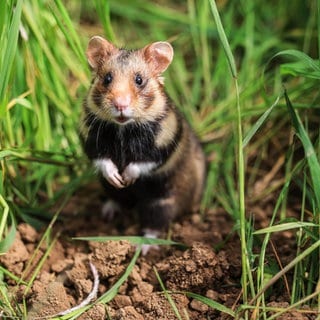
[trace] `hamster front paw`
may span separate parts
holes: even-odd
[[[101,171],[102,174],[110,184],[116,188],[120,189],[125,187],[125,183],[121,175],[119,174],[118,169],[111,159],[97,159],[99,160],[95,160],[95,165],[97,169]]]
[[[138,164],[132,163],[130,163],[125,169],[122,175],[123,181],[126,186],[133,184],[140,175],[140,170]]]
[[[133,184],[140,176],[145,175],[147,175],[158,165],[154,162],[137,162],[133,163],[129,163],[122,174],[122,177],[124,182],[126,186]]]

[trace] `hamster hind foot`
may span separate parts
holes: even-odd
[[[145,238],[156,239],[160,234],[161,233],[157,230],[149,229],[147,228],[142,230],[143,234],[143,235]],[[151,249],[158,250],[160,249],[158,245],[147,244],[143,244],[141,247],[141,252],[144,257],[150,250]]]
[[[116,214],[121,212],[121,208],[119,204],[116,202],[112,200],[107,200],[103,205],[101,210],[102,216],[102,217],[108,221],[112,221]]]

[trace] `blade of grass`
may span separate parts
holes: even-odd
[[[175,245],[179,246],[186,247],[186,245],[169,240],[163,239],[151,238],[135,236],[103,236],[99,237],[77,237],[72,239],[75,240],[93,241],[97,242],[116,241],[124,240],[129,242],[134,245]]]
[[[203,198],[201,204],[201,210],[200,210],[202,217],[205,213],[205,209],[210,207],[211,202],[213,197],[213,193],[212,190],[214,190],[218,187],[216,186],[218,179],[218,166],[219,162],[217,158],[216,161],[211,161],[207,172],[206,182],[206,186],[204,192]]]
[[[186,292],[185,294],[189,297],[190,297],[199,301],[207,305],[211,308],[227,314],[233,317],[237,316],[236,315],[234,311],[232,309],[228,308],[221,304],[215,301],[203,296],[190,292]]]
[[[243,141],[243,148],[245,148],[248,144],[252,138],[257,132],[262,125],[268,117],[276,105],[278,105],[280,99],[279,95],[276,100],[263,114],[255,123],[244,138]]]
[[[235,62],[229,43],[226,35],[224,31],[224,28],[222,24],[215,0],[210,0],[211,10],[214,17],[215,22],[217,26],[217,31],[225,53],[227,58],[227,61],[229,65],[232,76],[235,80],[237,77],[237,71]]]
[[[295,50],[291,49],[289,50],[284,50],[276,54],[272,57],[272,59],[276,57],[282,56],[286,56],[290,58],[298,61],[296,65],[297,67],[296,72],[301,75],[307,78],[314,78],[319,79],[320,77],[320,66],[318,61],[316,61],[310,57],[306,54],[298,50]],[[294,67],[293,70],[294,72]]]
[[[314,190],[314,195],[316,202],[316,210],[315,214],[320,216],[320,178],[319,180],[320,174],[320,165],[316,154],[314,148],[306,131],[303,126],[301,121],[299,117],[295,111],[287,94],[286,90],[284,90],[284,94],[286,102],[292,122],[297,134],[303,145],[310,172],[312,183]]]
[[[301,290],[303,285],[303,281],[300,279],[303,279],[305,269],[302,263],[300,263],[295,266],[293,279],[297,279],[297,281],[293,281],[292,287],[291,304],[292,304],[296,301],[298,301],[300,296],[301,296]],[[305,212],[306,208],[306,194],[307,176],[305,170],[304,171],[303,183],[302,192],[302,200],[300,217],[300,221],[304,221]],[[303,236],[302,227],[297,233],[297,246],[296,255],[297,257],[300,253],[303,246]]]
[[[112,26],[110,16],[110,3],[109,1],[105,1],[95,0],[95,6],[100,20],[103,26],[104,32],[106,37],[113,43],[116,39]]]
[[[216,4],[214,0],[210,0],[211,9],[217,28],[218,34],[224,50],[234,82],[236,94],[237,125],[238,166],[238,172],[239,204],[239,212],[240,228],[242,267],[242,279],[243,301],[245,305],[248,301],[248,291],[247,293],[248,278],[251,291],[251,295],[255,295],[254,291],[253,278],[251,272],[251,268],[248,253],[246,234],[246,229],[247,223],[245,215],[245,185],[244,162],[244,155],[242,127],[241,119],[240,96],[237,78],[237,71],[235,61],[228,41],[222,24]],[[246,313],[246,318],[249,316]]]
[[[32,272],[32,274],[25,287],[24,294],[25,295],[27,295],[31,289],[32,286],[34,281],[38,275],[40,271],[47,259],[51,252],[59,237],[59,234],[56,234],[54,238],[51,242],[43,255],[40,260],[37,264],[35,268]],[[23,279],[20,280],[23,282]]]
[[[268,288],[269,288],[285,274],[298,263],[304,259],[309,255],[316,249],[320,248],[320,240],[318,240],[318,241],[314,243],[304,251],[298,256],[296,257],[278,273],[268,281],[265,285],[250,302],[249,304],[252,305],[261,295],[265,293]]]
[[[128,278],[132,270],[135,265],[138,258],[141,252],[141,246],[139,246],[127,267],[124,273],[109,290],[102,295],[95,301],[89,305],[86,306],[65,315],[57,317],[52,318],[52,320],[67,320],[76,319],[82,314],[86,311],[88,310],[95,305],[99,303],[107,304],[109,302],[116,296],[120,287]]]
[[[13,11],[13,16],[11,24],[7,32],[7,37],[6,46],[4,46],[5,50],[2,51],[3,55],[0,60],[1,64],[0,81],[0,97],[2,101],[5,95],[5,91],[7,87],[9,80],[12,66],[14,61],[17,48],[19,32],[19,28],[21,19],[22,6],[23,0],[18,0]],[[1,111],[0,116],[1,118]]]
[[[4,231],[6,226],[9,213],[9,207],[7,203],[1,194],[0,195],[0,205],[2,206],[3,210],[1,217],[0,226],[0,242],[4,237]],[[1,249],[0,252],[2,252]]]
[[[65,37],[72,49],[74,53],[76,53],[77,57],[83,66],[87,66],[87,60],[84,54],[83,48],[80,42],[80,39],[76,31],[68,13],[66,9],[60,0],[55,0],[55,5],[57,6],[50,5],[51,11],[55,18],[57,23],[59,26]]]
[[[257,291],[262,290],[263,286],[267,283],[266,278],[265,272],[266,262],[265,264],[266,256],[266,251],[268,243],[269,243],[271,234],[267,233],[264,238],[262,243],[261,250],[259,256],[259,262],[257,270]],[[272,226],[277,215],[277,213],[280,207],[284,197],[289,187],[290,183],[290,179],[288,179],[284,185],[281,191],[274,208],[270,222],[270,226]],[[259,307],[262,301],[262,307],[264,311],[266,307],[266,305],[265,296],[263,292],[260,297],[257,299],[255,312],[259,312]],[[263,315],[265,319],[265,314],[263,314]]]
[[[13,243],[15,238],[16,232],[16,224],[13,217],[11,217],[12,223],[10,226],[10,230],[7,234],[5,238],[0,241],[0,254],[1,254],[8,251],[10,247]],[[6,222],[8,227],[9,227],[9,223],[6,221],[4,222]],[[11,213],[10,215],[12,215]]]
[[[302,307],[305,303],[314,298],[318,295],[320,294],[320,286],[316,291],[309,295],[304,297],[304,298],[297,302],[292,304],[288,307],[272,315],[268,320],[279,319],[279,316],[302,305]],[[307,310],[304,311],[307,313]],[[319,319],[319,315],[318,318],[316,319]]]
[[[182,318],[174,301],[169,293],[166,289],[160,276],[158,272],[157,271],[156,267],[153,267],[154,272],[163,292],[171,307],[174,313],[179,320],[182,320]]]
[[[120,287],[128,278],[132,270],[135,265],[138,258],[141,252],[141,246],[138,246],[135,253],[126,270],[124,273],[111,288],[98,299],[97,302],[106,304],[107,303],[111,301],[116,295],[117,294]]]
[[[6,312],[10,313],[10,317],[12,320],[11,316],[16,317],[18,318],[14,309],[12,306],[6,284],[3,281],[3,275],[0,271],[0,316],[2,319],[6,319],[5,316],[7,314],[3,313]]]
[[[54,215],[46,229],[42,237],[29,260],[28,261],[21,276],[21,282],[25,279],[29,272],[32,267],[32,264],[36,258],[37,254],[40,250],[45,241],[49,241],[53,226],[57,220],[62,210],[71,196],[72,191],[68,190],[70,191],[65,194],[65,198],[62,201],[61,205],[56,211]],[[41,263],[39,263],[35,271],[32,275],[24,291],[25,296],[30,289],[37,274],[39,272],[42,265],[52,249],[55,243],[58,239],[58,235],[57,233],[44,254],[41,259]]]
[[[19,282],[23,285],[27,285],[27,282],[26,282],[22,280],[17,276],[3,267],[4,266],[0,266],[0,272],[6,276],[7,277],[17,282]]]
[[[255,235],[260,234],[271,233],[284,231],[293,229],[302,228],[313,227],[317,227],[317,224],[309,222],[296,221],[296,222],[281,223],[281,224],[265,228],[258,230],[254,232]]]
[[[296,133],[302,143],[307,161],[310,173],[313,190],[314,208],[314,214],[313,218],[317,225],[316,230],[316,235],[319,239],[320,235],[320,179],[319,181],[320,173],[320,164],[315,151],[312,143],[303,125],[299,116],[295,111],[287,94],[286,90],[284,90],[284,94],[286,102],[287,107],[289,111],[293,125],[296,131]],[[310,265],[310,275],[311,279],[319,278],[319,267],[320,247],[317,253],[315,253]],[[314,284],[309,281],[308,284],[308,293],[312,292]],[[320,298],[318,295],[318,311],[320,312]]]

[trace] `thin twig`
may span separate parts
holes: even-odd
[[[85,299],[79,304],[71,308],[57,314],[57,316],[61,316],[66,315],[74,311],[78,310],[83,307],[87,306],[97,295],[99,283],[99,276],[96,267],[90,262],[89,262],[92,274],[93,274],[94,281],[93,283],[93,287],[86,299]]]
[[[95,266],[90,262],[89,263],[90,267],[93,277],[93,286],[91,291],[87,297],[86,299],[85,299],[79,304],[71,308],[70,308],[58,313],[44,317],[36,318],[34,319],[51,319],[53,318],[67,315],[82,308],[86,306],[97,296],[99,284],[100,283],[99,276],[98,272]]]

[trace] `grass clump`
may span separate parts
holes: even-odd
[[[319,56],[319,33],[320,23],[318,3],[312,0],[309,5],[302,1],[276,3],[255,1],[201,1],[189,0],[185,3],[163,0],[158,4],[148,1],[39,1],[0,1],[0,37],[2,46],[0,56],[0,254],[4,254],[14,239],[17,221],[23,220],[37,227],[50,222],[45,240],[52,244],[56,240],[49,232],[60,211],[52,219],[51,208],[59,201],[65,202],[88,177],[86,173],[86,161],[82,154],[77,131],[81,102],[90,80],[84,50],[88,38],[94,34],[103,34],[118,45],[135,48],[156,40],[170,40],[175,48],[175,60],[166,75],[168,93],[194,127],[203,142],[210,162],[203,205],[203,209],[223,207],[233,218],[241,240],[242,258],[242,295],[238,309],[220,309],[233,317],[273,319],[292,308],[298,309],[304,305],[319,309],[319,226],[320,222],[319,107],[318,81],[320,77]],[[265,264],[274,233],[293,230],[297,230],[295,258],[287,265],[274,268]],[[293,270],[292,286],[287,289],[291,307],[273,310],[268,304],[268,290],[289,271]],[[15,316],[26,313],[21,306],[12,303],[3,280],[5,276],[16,277],[0,267],[0,305],[6,315]],[[255,218],[251,216],[257,206],[269,216],[269,227],[257,229]],[[113,298],[119,287],[100,298],[105,304]],[[288,215],[290,208],[299,208],[294,218]],[[170,291],[164,290],[170,302]],[[120,281],[128,277],[130,269]],[[207,298],[203,297],[203,301],[209,305]],[[186,295],[197,297],[192,292]]]

